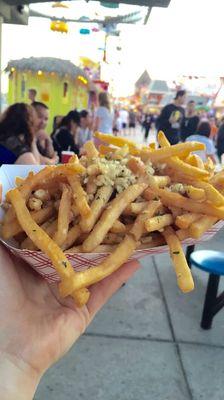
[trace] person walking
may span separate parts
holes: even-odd
[[[112,110],[111,112],[111,107],[109,97],[107,92],[100,92],[98,98],[99,102],[99,106],[96,112],[94,124],[94,130],[97,131],[108,134],[112,134],[113,132],[113,122],[114,116]]]
[[[219,158],[220,161],[222,161],[222,156],[224,153],[224,120],[222,120],[222,122],[220,126],[219,127],[217,135],[217,154]]]
[[[98,97],[99,105],[98,109],[96,111],[93,127],[93,132],[99,131],[99,132],[107,134],[113,134],[114,116],[114,114],[111,108],[109,97],[107,92],[101,92]],[[94,142],[97,148],[101,143],[100,140],[94,137]]]
[[[195,101],[191,100],[187,103],[187,105],[184,118],[183,118],[181,126],[181,140],[184,142],[187,138],[188,137],[196,133],[199,123],[200,120],[196,112],[195,105]]]
[[[132,109],[130,109],[129,112],[129,133],[130,135],[134,135],[135,134],[136,122],[136,114],[134,110]]]
[[[180,140],[181,125],[184,117],[184,110],[183,106],[186,100],[186,90],[178,90],[173,103],[167,105],[162,109],[161,113],[157,119],[156,124],[157,131],[162,130],[169,141],[172,144],[170,145],[177,144]]]

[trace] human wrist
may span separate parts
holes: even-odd
[[[41,377],[41,375],[30,366],[26,364],[23,360],[0,352],[0,400],[32,400]]]

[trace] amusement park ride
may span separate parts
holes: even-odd
[[[52,15],[55,8],[69,8],[69,1],[62,2],[57,1],[53,4],[52,9],[53,10],[51,15],[47,15],[32,8],[32,4],[37,3],[49,3],[45,0],[0,0],[0,79],[1,77],[1,48],[2,36],[1,31],[2,23],[16,24],[23,25],[27,25],[30,17],[34,17],[47,18],[51,21],[50,25],[50,29],[54,31],[68,33],[68,27],[67,23],[72,22],[89,24],[92,23],[97,24],[98,28],[93,28],[105,31],[105,39],[108,36],[119,36],[118,24],[134,24],[142,20],[145,25],[148,21],[152,7],[168,7],[170,0],[112,0],[100,1],[102,8],[107,8],[109,16],[108,16],[89,18],[85,16],[79,18],[55,17]],[[129,13],[123,14],[119,13],[119,4],[124,4],[132,6]],[[80,34],[89,34],[89,28],[80,28]],[[114,12],[110,13],[110,9],[117,9],[118,13],[114,17]],[[139,6],[145,9],[145,15],[142,14]],[[88,3],[95,3],[94,1],[84,0]],[[133,6],[138,6],[137,10],[133,9]],[[0,94],[1,92],[1,78],[0,80]],[[99,4],[99,0],[95,2]]]

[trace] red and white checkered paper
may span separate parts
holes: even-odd
[[[24,260],[35,270],[49,282],[52,283],[59,281],[59,277],[50,260],[46,255],[39,251],[22,250],[17,248],[11,242],[7,242],[0,239],[7,248],[14,254]],[[66,254],[74,269],[77,271],[83,270],[97,265],[107,257],[108,253],[77,253],[73,254]],[[34,170],[37,171],[40,167],[29,166],[3,166],[0,170],[0,178],[3,184],[3,196],[8,189],[14,186],[14,180],[16,176],[25,177],[30,170]],[[209,240],[224,226],[224,220],[217,223],[200,238],[200,240],[186,239],[182,244],[188,245],[197,244]],[[161,246],[158,247],[135,251],[129,260],[137,259],[138,260],[146,256],[159,254],[168,252],[168,246]]]
[[[14,254],[18,256],[24,260],[35,270],[46,279],[50,283],[56,282],[60,279],[58,275],[51,263],[50,259],[46,255],[39,251],[22,250],[14,247],[7,242],[3,242]],[[84,270],[84,269],[98,265],[101,262],[107,257],[107,253],[78,253],[74,254],[67,254],[67,257],[76,271]],[[146,256],[159,254],[168,252],[168,246],[162,246],[153,248],[135,251],[129,261],[134,259],[138,260]],[[202,236],[200,240],[186,239],[183,243],[187,245],[197,244],[210,239],[223,227],[224,223],[222,220],[216,224],[208,231]]]

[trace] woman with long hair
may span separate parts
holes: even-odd
[[[24,103],[17,103],[7,108],[0,118],[0,163],[3,164],[40,164],[32,152],[32,146],[34,139],[36,127],[36,114],[32,107]]]
[[[63,117],[58,127],[52,134],[53,145],[55,150],[58,154],[58,155],[60,159],[62,151],[71,151],[75,153],[75,154],[79,154],[79,149],[76,143],[78,130],[80,129],[80,115],[78,111],[74,110],[75,111],[71,111],[64,117]]]
[[[110,104],[109,97],[107,92],[100,92],[98,98],[99,102],[99,106],[96,112],[94,128],[95,131],[98,131],[103,133],[112,134],[113,132],[113,124],[114,116],[112,111],[111,110]]]

